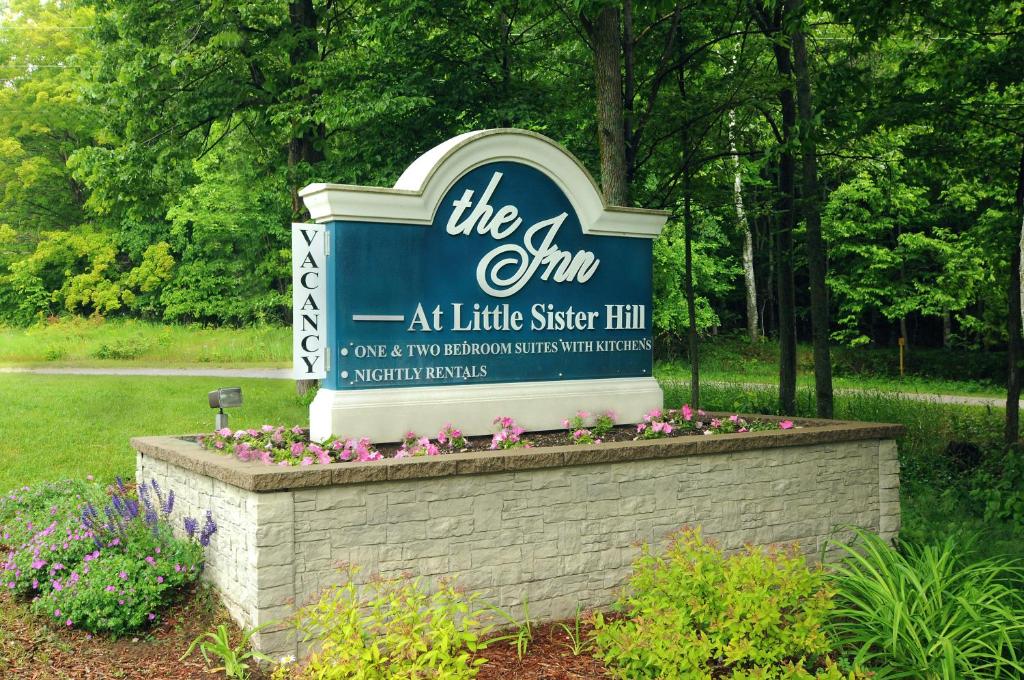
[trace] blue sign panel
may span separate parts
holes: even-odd
[[[497,160],[464,172],[442,199],[429,225],[334,220],[326,225],[330,254],[327,267],[327,344],[332,354],[324,387],[336,390],[437,385],[638,377],[651,376],[651,239],[584,234],[576,210],[560,187],[542,171],[523,163]]]

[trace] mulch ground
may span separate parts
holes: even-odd
[[[178,660],[195,638],[222,623],[229,625],[234,643],[241,635],[208,588],[201,587],[170,609],[162,622],[140,635],[117,640],[80,631],[61,629],[28,612],[27,608],[6,593],[0,593],[0,680],[198,680],[224,677],[210,671],[198,650],[182,662]],[[556,623],[535,626],[532,640],[522,660],[518,658],[514,644],[505,641],[493,643],[482,655],[488,660],[478,675],[478,680],[573,680],[605,677],[603,664],[585,652],[579,656],[572,655],[570,638]],[[265,679],[267,674],[253,673],[253,680]]]
[[[201,588],[170,609],[163,621],[140,635],[116,640],[79,631],[59,629],[30,614],[25,606],[6,593],[0,594],[0,678],[7,680],[123,679],[128,680],[187,680],[224,677],[218,673],[208,672],[206,663],[198,651],[183,661],[178,661],[194,638],[222,623],[229,623],[236,641],[240,634],[207,588]]]
[[[488,660],[477,676],[477,680],[563,680],[592,679],[606,677],[604,664],[585,651],[578,656],[573,656],[570,638],[557,622],[536,626],[533,631],[533,637],[523,658],[519,659],[514,643],[502,642],[489,647],[480,655]],[[581,626],[582,637],[586,641],[590,626]]]

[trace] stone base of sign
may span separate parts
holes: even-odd
[[[212,453],[180,437],[135,438],[138,482],[154,479],[176,494],[175,519],[211,510],[220,528],[207,551],[205,578],[216,586],[233,617],[244,627],[273,623],[255,637],[258,648],[274,657],[305,651],[284,623],[297,607],[315,600],[324,589],[341,580],[340,566],[360,565],[359,580],[410,572],[430,579],[454,576],[465,589],[482,591],[488,601],[518,616],[525,601],[535,622],[573,617],[578,608],[602,607],[611,603],[627,577],[640,541],[657,542],[683,525],[697,525],[729,551],[750,543],[759,545],[796,541],[812,560],[827,549],[829,539],[848,537],[843,526],[858,525],[892,539],[899,528],[898,426],[806,420],[793,430],[525,450],[287,468],[246,463]]]
[[[333,435],[351,437],[368,437],[375,442],[398,442],[409,432],[432,436],[446,422],[452,421],[468,436],[490,434],[495,431],[494,420],[495,416],[510,416],[521,426],[530,431],[561,429],[563,420],[581,410],[593,413],[613,412],[617,423],[638,423],[645,413],[663,404],[663,392],[655,379],[648,377],[632,378],[530,382],[425,387],[342,390],[321,389],[310,406],[311,438],[321,441]]]

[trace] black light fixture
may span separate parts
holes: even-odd
[[[223,408],[232,408],[241,406],[243,402],[241,387],[231,387],[218,389],[209,392],[208,397],[210,408],[218,409],[218,413],[215,416],[215,429],[219,430],[228,427],[228,415],[224,413]]]

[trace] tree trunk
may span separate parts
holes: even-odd
[[[289,52],[289,60],[293,69],[299,69],[318,59],[317,33],[316,35],[317,17],[312,0],[295,0],[289,3],[289,18],[294,41]],[[304,180],[296,170],[302,164],[312,165],[324,159],[322,148],[323,126],[309,126],[308,124],[295,131],[288,144],[288,165],[292,180],[292,211],[294,216],[300,216],[303,206],[297,191]],[[305,395],[319,383],[314,379],[296,380],[296,391],[299,396]],[[318,93],[311,93],[310,97],[314,97]]]
[[[792,87],[792,67],[789,48],[776,41],[774,49],[778,69],[784,83],[778,94],[782,113],[782,151],[780,155],[778,180],[780,196],[779,204],[780,212],[775,240],[778,301],[778,314],[780,355],[779,366],[779,410],[782,415],[796,415],[796,353],[795,292],[793,266],[794,254],[793,230],[795,223],[795,164],[792,148],[796,125],[796,109]]]
[[[748,337],[752,343],[759,339],[759,323],[757,301],[757,290],[754,267],[753,248],[753,239],[744,206],[742,176],[739,156],[736,144],[736,114],[734,108],[728,111],[728,134],[734,174],[733,192],[737,223],[743,237],[742,262],[744,274]],[[735,71],[737,60],[735,54],[732,59],[732,70]]]
[[[626,197],[628,201],[628,188],[634,179],[637,152],[636,115],[634,111],[636,92],[635,53],[634,35],[633,6],[632,0],[624,0],[622,7],[622,32],[621,45],[623,57],[624,72],[623,97],[623,138],[625,178],[627,188]]]
[[[288,4],[290,25],[293,36],[292,44],[289,50],[289,61],[293,71],[301,70],[309,64],[318,60],[317,27],[317,16],[312,0],[294,0]],[[322,148],[323,126],[303,124],[300,128],[292,131],[292,137],[288,143],[288,166],[293,178],[292,187],[293,214],[298,216],[303,208],[298,195],[299,185],[305,182],[295,171],[300,164],[316,164],[324,159]],[[313,100],[319,93],[311,92],[306,99]]]
[[[949,351],[952,347],[952,316],[950,311],[945,311],[942,316],[942,326],[943,348]]]
[[[827,263],[826,246],[821,233],[820,190],[818,181],[813,106],[806,41],[802,27],[798,26],[791,37],[796,79],[796,87],[801,136],[803,213],[806,221],[806,245],[807,249],[817,417],[833,418],[833,393],[831,360],[829,346],[829,308],[826,284]],[[803,0],[794,0],[793,9],[796,16],[801,16]]]
[[[692,196],[692,179],[688,166],[685,171],[684,218],[685,276],[685,292],[689,319],[688,338],[688,351],[691,369],[691,407],[697,409],[700,405],[699,363],[699,353],[692,264],[693,219],[691,206]]]
[[[615,6],[605,6],[592,23],[584,21],[584,25],[588,32],[594,53],[598,135],[601,164],[601,184],[606,201],[612,205],[628,206],[629,202],[625,141],[622,73],[620,63],[622,48],[619,25],[619,9]]]
[[[1007,444],[1019,442],[1019,403],[1021,391],[1021,361],[1024,350],[1022,339],[1022,324],[1024,324],[1024,283],[1021,276],[1022,251],[1024,251],[1024,149],[1023,147],[1019,166],[1016,196],[1016,206],[1022,222],[1019,245],[1012,250],[1008,306],[1008,366],[1006,411],[1004,427],[1004,438]]]

